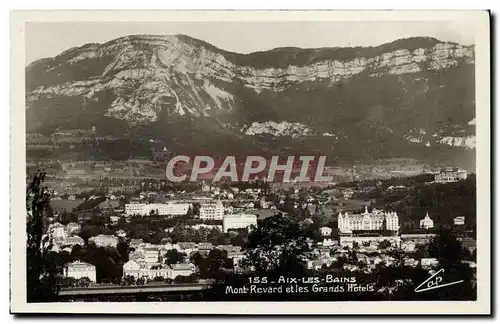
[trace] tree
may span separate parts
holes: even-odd
[[[228,269],[234,269],[235,263],[234,264],[234,259],[232,258],[226,258],[224,264],[222,266],[223,268]]]
[[[307,201],[308,193],[303,187],[299,192],[298,195],[298,199],[300,203],[303,203]]]
[[[176,276],[174,280],[172,281],[175,283],[195,283],[198,281],[198,277],[196,274],[192,274],[188,276],[184,276],[180,275]]]
[[[84,261],[94,265],[96,268],[97,282],[110,282],[119,281],[122,276],[122,267],[119,261],[120,259],[120,255],[117,250],[113,247],[97,247],[94,245],[88,245],[84,250],[81,257],[82,261]]]
[[[193,203],[192,215],[195,216],[199,216],[200,210],[201,205],[198,203]]]
[[[216,275],[220,272],[221,268],[223,268],[226,263],[227,257],[227,252],[223,250],[216,249],[212,249],[209,253],[207,257],[208,271],[210,275],[212,277]]]
[[[332,267],[332,268],[337,269],[343,269],[344,265],[349,261],[345,255],[340,255],[337,260],[333,262]]]
[[[387,240],[381,240],[383,241],[379,242],[378,247],[380,250],[384,250],[390,247],[391,246],[391,242]]]
[[[358,258],[357,253],[355,248],[352,249],[351,248],[347,254],[347,263],[348,263],[352,265],[356,265],[358,262]],[[353,242],[356,243],[358,242]]]
[[[473,282],[473,271],[467,264],[461,263],[465,256],[463,248],[460,242],[454,232],[448,229],[442,229],[436,237],[431,242],[429,246],[429,252],[431,257],[437,258],[441,267],[446,271],[446,277],[450,282],[464,280],[461,284],[448,287],[449,289],[440,292],[439,298],[442,299],[475,300],[476,296],[476,289]]]
[[[446,269],[451,267],[461,262],[464,256],[462,247],[455,234],[450,230],[446,229],[442,229],[436,237],[430,242],[429,247],[429,253],[431,257],[437,258],[441,266]]]
[[[186,214],[187,219],[188,218],[192,218],[194,215],[193,209],[191,205],[190,205]]]
[[[72,277],[64,277],[60,282],[61,287],[77,287],[78,280]]]
[[[183,262],[186,255],[183,253],[181,253],[174,249],[170,249],[172,250],[168,250],[165,255],[165,263],[171,265],[171,264],[175,264]]]
[[[124,263],[125,263],[128,261],[129,257],[128,258],[129,250],[128,252],[129,248],[128,243],[123,240],[121,240],[117,243],[117,247],[116,248],[120,256],[120,260],[118,260]]]
[[[126,227],[127,223],[125,218],[126,217],[122,216],[118,219],[118,227],[122,229]]]
[[[404,263],[406,256],[403,250],[399,248],[394,248],[389,251],[388,255],[394,259],[394,262],[393,267],[400,268],[404,267]]]
[[[49,302],[55,300],[58,292],[57,277],[58,274],[54,272],[55,268],[46,263],[45,256],[52,247],[52,240],[50,234],[43,238],[44,220],[50,201],[50,194],[47,188],[42,186],[45,176],[45,172],[40,170],[35,173],[31,183],[27,186],[26,197],[27,223],[27,302]]]
[[[75,244],[77,245],[74,245],[71,252],[71,256],[74,258],[79,258],[77,257],[81,256],[82,252],[82,248],[79,244]]]
[[[87,277],[83,277],[79,279],[78,280],[77,286],[80,287],[89,287],[91,284],[91,280]]]
[[[59,261],[61,265],[61,267],[65,265],[74,261],[74,259],[72,255],[68,252],[63,250],[59,254]]]
[[[231,238],[230,241],[231,245],[238,246],[242,246],[246,243],[245,242],[244,234],[240,231],[238,234]]]
[[[220,230],[216,228],[212,228],[208,234],[208,239],[206,240],[214,245],[224,245],[228,243],[226,238],[224,234]]]
[[[199,266],[203,257],[200,252],[196,251],[197,252],[192,253],[189,258],[191,263],[196,264],[194,265]]]
[[[134,284],[135,284],[136,280],[135,277],[131,276],[132,275],[128,275],[124,277],[122,281],[123,285],[130,286]]]
[[[245,252],[246,258],[245,265],[253,269],[258,273],[266,273],[285,274],[289,276],[301,274],[304,270],[304,263],[305,253],[310,251],[306,240],[306,236],[302,233],[296,220],[290,217],[277,215],[266,219],[260,222],[258,228],[250,233]]]
[[[289,194],[287,194],[287,196],[285,198],[283,206],[282,205],[282,210],[285,212],[290,214],[294,212],[294,202],[292,198],[291,198]]]

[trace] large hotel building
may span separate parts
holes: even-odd
[[[456,182],[458,181],[467,179],[468,173],[467,171],[462,169],[450,167],[448,167],[440,170],[440,172],[435,175],[435,182],[442,183]]]
[[[400,241],[399,230],[399,218],[396,212],[384,212],[380,210],[374,209],[370,213],[365,206],[365,212],[361,214],[357,214],[339,213],[338,220],[338,226],[340,233],[339,243],[343,246],[348,246],[352,247],[354,243],[361,244],[368,242],[376,243],[387,239],[392,245],[398,245]],[[388,231],[391,233],[381,235],[382,233]]]
[[[150,204],[140,203],[131,203],[125,205],[125,211],[126,215],[138,215],[147,216],[152,214],[157,215],[172,215],[177,216],[182,215],[186,215],[188,211],[192,204],[186,203],[154,203]]]
[[[222,203],[223,202],[218,201],[217,202],[203,203],[200,206],[200,213],[199,215],[201,220],[223,220],[224,212],[224,207]]]
[[[357,214],[339,213],[338,220],[338,227],[341,232],[347,232],[355,230],[360,231],[375,231],[380,230],[399,231],[399,218],[396,212],[384,212],[373,208],[371,214],[365,206],[365,212],[361,214]]]

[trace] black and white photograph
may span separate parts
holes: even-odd
[[[365,304],[392,308],[434,305],[445,302],[450,312],[489,312],[490,202],[489,14],[483,11],[402,13],[396,12],[331,12],[314,19],[314,13],[248,14],[233,12],[169,12],[165,19],[131,12],[82,12],[23,15],[18,11],[13,48],[18,48],[12,84],[13,115],[11,122],[12,135],[11,222],[11,276],[12,311],[60,312],[84,312],[99,306],[98,312],[147,312],[179,313],[178,303],[202,311],[216,313],[233,305],[302,305],[306,302],[330,302],[332,312],[342,313],[341,305],[356,304],[361,314]],[[283,313],[295,313],[293,306]]]

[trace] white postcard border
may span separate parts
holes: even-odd
[[[11,13],[11,191],[11,288],[11,312],[20,313],[104,313],[193,314],[400,314],[489,314],[491,293],[490,263],[491,249],[490,228],[491,220],[490,187],[491,183],[490,166],[490,67],[489,16],[487,11],[202,11],[151,11],[147,10],[133,11],[73,11],[15,11]],[[25,111],[25,54],[24,32],[25,22],[55,22],[59,21],[104,22],[191,21],[324,21],[337,20],[341,21],[392,20],[458,20],[475,30],[476,98],[476,129],[477,207],[477,259],[478,301],[420,301],[336,302],[147,302],[115,303],[111,302],[95,303],[26,303],[26,241],[25,194],[26,190]]]

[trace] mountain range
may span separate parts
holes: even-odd
[[[145,152],[155,146],[167,147],[171,151],[181,153],[221,155],[228,154],[277,154],[298,155],[315,154],[328,155],[330,163],[374,162],[381,159],[399,157],[415,158],[431,164],[453,164],[472,169],[475,163],[475,84],[474,47],[447,42],[428,37],[417,37],[397,40],[377,47],[327,48],[306,49],[289,47],[247,54],[232,53],[185,35],[161,36],[135,35],[119,38],[103,44],[89,44],[66,50],[55,57],[38,60],[26,66],[26,109],[28,138],[46,138],[53,144],[55,134],[64,134],[65,130],[91,130],[89,137],[79,140],[86,143],[89,138],[96,139],[102,152],[119,151],[122,158]],[[57,149],[50,152],[51,156],[65,155]],[[75,147],[85,156],[89,152],[80,146]]]

